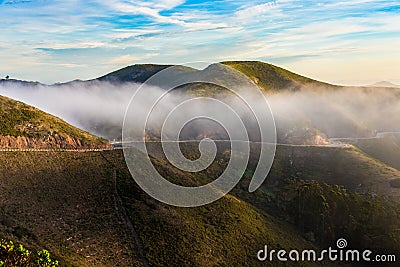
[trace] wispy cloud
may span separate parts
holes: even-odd
[[[278,0],[274,1],[270,1],[265,3],[253,5],[247,6],[249,5],[244,6],[235,13],[238,18],[244,20],[252,19],[256,19],[256,20],[260,19],[260,16],[269,16],[271,17],[282,16],[282,4],[290,1],[288,0]]]
[[[290,68],[301,66],[317,78],[322,69],[312,63],[320,60],[352,63],[362,56],[367,64],[353,66],[372,79],[369,67],[380,55],[400,61],[400,23],[400,4],[396,1],[372,0],[360,0],[338,1],[330,0],[319,2],[308,0],[247,1],[243,0],[205,1],[163,0],[159,1],[103,0],[88,0],[54,1],[33,0],[29,1],[0,1],[0,22],[2,26],[0,50],[0,74],[6,72],[24,79],[37,79],[47,82],[80,78],[90,78],[103,72],[139,62],[176,63],[201,60],[218,61],[228,59],[264,60],[282,64]],[[325,71],[330,71],[333,81],[341,79],[337,66],[324,63]],[[400,71],[393,68],[386,77],[395,77]],[[40,66],[48,71],[44,72],[35,66]]]

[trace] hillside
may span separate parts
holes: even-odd
[[[160,65],[146,64],[141,65],[136,65],[128,66],[119,70],[112,72],[101,77],[96,79],[100,81],[121,82],[133,82],[142,83],[146,81],[150,77],[156,73],[162,70],[171,66],[172,65]]]
[[[213,204],[197,209],[183,209],[167,206],[149,197],[136,185],[125,166],[122,151],[107,151],[86,153],[64,152],[0,152],[0,173],[1,189],[5,196],[0,199],[0,236],[22,243],[30,248],[49,250],[54,258],[60,261],[62,266],[143,266],[144,261],[152,266],[208,266],[214,262],[226,266],[239,263],[243,266],[261,266],[254,255],[266,244],[289,249],[293,247],[304,248],[315,247],[311,243],[305,240],[289,224],[283,224],[272,217],[261,213],[251,205],[232,196],[228,196]],[[133,234],[124,217],[122,206],[117,202],[120,194],[136,233]],[[185,180],[194,178],[176,173],[175,178]],[[158,165],[166,171],[172,173],[171,167]],[[114,183],[115,177],[119,193],[115,192]]]
[[[106,140],[96,137],[86,132],[72,126],[60,119],[21,102],[16,101],[6,97],[0,96],[0,149],[19,148],[108,148],[110,146]]]
[[[241,72],[247,76],[265,91],[293,90],[297,90],[306,85],[320,87],[330,87],[335,88],[336,86],[314,80],[308,78],[291,72],[282,68],[267,63],[256,61],[232,61],[228,62],[221,62],[222,64],[233,68]],[[143,83],[153,75],[166,68],[174,66],[175,65],[137,64],[120,69],[96,79],[100,81],[119,82],[130,82]],[[196,73],[195,69],[184,67],[180,68],[176,66],[177,75],[180,74],[199,75],[202,77],[211,77],[214,79],[219,79],[212,74],[217,71],[219,73],[224,73],[225,78],[233,84],[235,80],[240,79],[236,74],[228,69],[223,70],[221,65],[215,64],[211,64],[210,66]]]
[[[340,185],[352,192],[376,194],[394,198],[400,201],[400,190],[391,186],[391,181],[400,178],[400,171],[389,166],[377,160],[354,147],[342,147],[286,146],[279,146],[276,154],[275,163],[277,166],[273,168],[269,176],[272,182],[277,179],[284,177],[307,180],[315,180],[319,182],[325,182],[332,185]]]
[[[221,63],[231,67],[232,67],[240,71],[250,78],[256,84],[266,92],[274,92],[284,90],[296,91],[307,85],[307,86],[311,87],[332,88],[340,88],[336,86],[311,79],[294,73],[279,67],[266,63],[258,61],[227,61]]]
[[[279,147],[276,161],[266,182],[259,190],[252,194],[247,191],[251,168],[246,171],[245,177],[232,193],[212,204],[197,208],[178,208],[165,205],[149,197],[131,178],[120,150],[88,153],[64,152],[0,152],[0,185],[3,196],[0,200],[0,236],[23,244],[30,249],[48,249],[53,257],[63,266],[208,266],[216,264],[220,266],[277,266],[278,262],[258,262],[256,256],[257,251],[267,244],[270,248],[299,249],[324,248],[331,245],[344,234],[348,241],[360,248],[369,248],[387,253],[397,253],[400,249],[398,238],[399,217],[396,204],[376,196],[371,198],[368,194],[353,193],[353,178],[360,177],[356,182],[376,183],[385,182],[399,174],[389,169],[379,174],[382,166],[367,157],[361,158],[352,150],[336,148],[326,151],[322,148],[297,147],[293,154],[295,165],[320,159],[313,165],[303,166],[304,172],[300,173],[297,168],[290,168],[288,147]],[[201,184],[222,172],[220,159],[205,172],[196,174],[181,172],[165,162],[163,158],[155,157],[152,163],[169,180],[179,184],[192,185]],[[195,150],[188,144],[183,150],[190,154]],[[147,175],[141,168],[137,168],[134,175]],[[134,155],[139,163],[143,158],[138,150]],[[344,162],[335,164],[332,158],[342,158]],[[313,263],[300,262],[301,266],[314,266]],[[315,176],[321,183],[309,181]],[[284,266],[300,266],[289,262]],[[337,183],[350,189],[333,185]],[[374,181],[376,174],[382,177]],[[325,151],[327,156],[319,158]],[[225,157],[223,150],[219,155]],[[321,164],[320,169],[314,167]]]
[[[134,240],[129,231],[118,216],[114,200],[113,179],[113,170],[100,153],[92,152],[81,153],[73,152],[0,152],[0,183],[2,195],[0,199],[0,236],[21,243],[32,249],[48,249],[52,256],[60,261],[61,266],[140,266]]]
[[[146,64],[135,64],[137,65],[128,66],[105,75],[94,80],[101,81],[105,81],[113,83],[121,83],[130,82],[139,83],[143,83],[155,74],[167,68],[174,66],[175,65],[168,65]],[[194,69],[188,67],[180,66],[175,66],[174,71],[177,75],[179,75],[194,71]]]
[[[400,170],[400,133],[391,133],[387,134],[384,134],[380,137],[367,138],[353,139],[348,139],[342,140],[342,142],[352,144],[370,156],[379,160],[387,165]]]

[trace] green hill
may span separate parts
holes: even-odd
[[[307,86],[331,88],[337,88],[337,86],[317,81],[294,73],[279,67],[266,63],[258,61],[228,61],[221,63],[231,67],[232,67],[240,71],[250,78],[256,84],[266,92],[273,92],[283,90],[289,90],[293,91],[301,89],[303,86],[307,85]]]
[[[108,141],[94,136],[86,132],[72,126],[60,119],[21,102],[10,99],[6,97],[0,96],[0,148],[105,148],[109,147]]]
[[[394,198],[400,202],[400,190],[391,186],[391,181],[400,178],[400,171],[385,164],[373,158],[354,147],[294,146],[278,146],[275,159],[274,165],[269,176],[267,183],[273,183],[283,177],[307,180],[314,180],[322,183],[324,182],[333,185],[341,185],[349,191],[364,194],[376,194]]]
[[[222,64],[233,68],[243,73],[259,86],[266,91],[293,90],[297,90],[306,85],[310,86],[336,88],[337,86],[317,81],[291,72],[282,68],[267,63],[256,61],[231,61],[227,62],[221,62]],[[121,82],[131,82],[144,83],[148,78],[162,70],[174,66],[172,65],[137,64],[120,69],[96,79],[100,81]],[[216,64],[212,64],[202,71],[198,72],[204,77],[212,77],[217,80],[219,78],[212,76],[216,69],[220,73],[224,73],[232,83],[238,78],[234,72],[229,71],[229,69],[224,70]],[[180,68],[176,68],[177,74],[196,74],[195,70],[191,68],[185,67]]]
[[[137,65],[128,66],[105,75],[94,80],[122,83],[120,82],[128,82],[143,83],[152,76],[157,73],[167,68],[174,66],[175,65],[168,65],[146,64],[135,64]],[[175,66],[174,70],[177,75],[193,71],[194,69],[188,67],[180,66]]]
[[[96,79],[101,81],[122,82],[135,82],[142,83],[146,81],[150,77],[156,73],[162,70],[171,66],[172,65],[163,65],[145,64],[141,65],[140,64],[136,65],[128,66],[127,67],[120,69],[100,77]]]

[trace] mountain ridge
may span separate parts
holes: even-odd
[[[400,88],[400,85],[395,84],[388,81],[382,81],[378,82],[368,86],[366,87],[383,87],[396,88]]]
[[[291,85],[288,89],[295,89],[308,83],[316,85],[332,87],[341,87],[338,86],[314,80],[271,64],[259,61],[224,61],[219,63],[215,63],[208,66],[205,69],[209,68],[216,64],[220,64],[231,67],[241,72],[246,75],[262,88],[267,91],[271,89],[274,90],[280,90],[285,88],[285,85]],[[192,68],[180,65],[154,64],[148,63],[150,64],[137,64],[131,65],[118,69],[96,78],[85,80],[78,79],[62,83],[56,83],[49,85],[38,82],[20,80],[16,79],[1,79],[0,84],[12,83],[27,86],[33,86],[37,85],[48,86],[57,86],[76,83],[84,83],[97,81],[118,82],[128,82],[143,83],[153,75],[169,67],[180,67],[184,71],[197,70]],[[259,68],[264,68],[266,71],[266,75],[273,73],[276,79],[274,80],[276,87],[267,86],[265,85],[266,81],[262,74],[262,69]],[[290,79],[292,78],[296,79],[296,83],[290,84]]]
[[[231,67],[247,76],[258,86],[265,92],[276,92],[282,90],[296,91],[306,86],[310,87],[335,89],[342,88],[385,88],[389,87],[394,88],[399,88],[400,86],[387,81],[378,82],[373,84],[364,86],[362,85],[346,86],[338,85],[320,81],[316,79],[312,79],[300,74],[288,70],[282,67],[265,62],[259,61],[244,61],[224,61],[212,64],[203,70],[206,70],[216,64],[220,64]],[[181,72],[197,70],[192,68],[181,65],[165,64],[156,64],[148,63],[146,64],[134,64],[110,72],[99,77],[85,80],[77,79],[66,82],[58,82],[51,84],[45,84],[38,81],[30,81],[15,79],[0,79],[0,86],[3,85],[11,84],[29,87],[40,86],[50,87],[74,84],[81,84],[92,83],[97,81],[115,83],[127,83],[131,82],[138,83],[143,83],[153,75],[161,71],[170,67],[180,67]]]

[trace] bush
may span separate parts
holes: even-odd
[[[42,267],[53,267],[58,266],[58,261],[50,259],[50,254],[47,250],[43,250],[35,252],[30,251],[20,244],[15,244],[11,241],[9,241],[2,239],[0,242],[0,267],[12,266],[19,267],[31,267],[35,266]]]

